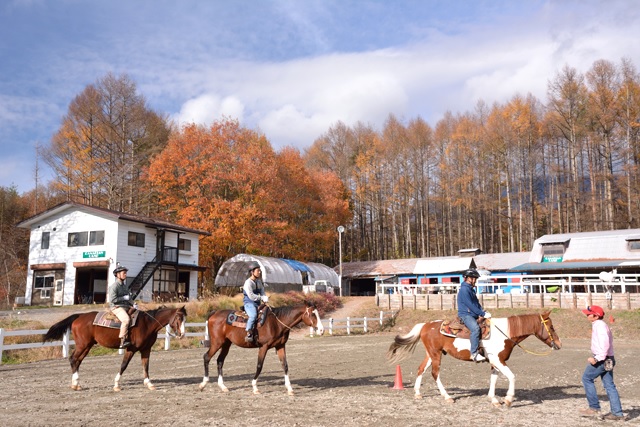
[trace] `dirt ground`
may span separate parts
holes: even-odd
[[[295,396],[287,397],[280,365],[274,352],[270,351],[258,383],[261,394],[253,396],[251,386],[258,350],[244,350],[233,347],[225,363],[225,382],[231,392],[223,394],[217,386],[215,360],[210,364],[212,381],[202,393],[198,387],[203,375],[202,349],[152,352],[149,374],[158,390],[150,391],[143,386],[139,355],[135,356],[121,380],[122,392],[112,392],[113,381],[122,357],[115,355],[86,358],[80,369],[81,392],[70,390],[71,375],[67,359],[59,359],[12,366],[0,366],[0,418],[4,426],[53,426],[62,425],[85,426],[131,425],[172,426],[180,425],[215,426],[255,425],[262,426],[369,426],[404,425],[535,426],[552,423],[556,427],[607,425],[616,423],[579,418],[578,409],[587,407],[580,379],[588,356],[589,340],[563,340],[563,349],[544,357],[531,355],[517,349],[509,364],[516,375],[516,400],[511,408],[493,409],[486,397],[489,381],[489,366],[458,361],[448,357],[443,359],[442,381],[456,402],[446,405],[431,378],[425,375],[422,386],[423,400],[414,400],[412,387],[417,367],[425,352],[420,345],[414,355],[401,364],[404,390],[392,390],[397,367],[386,364],[385,353],[395,334],[382,333],[365,335],[309,337],[296,334],[287,345],[289,372]],[[615,342],[617,362],[615,379],[622,401],[623,408],[630,418],[626,425],[640,424],[640,374],[636,366],[640,349],[640,342]],[[534,351],[544,351],[547,347],[534,338],[529,338],[523,345]],[[507,387],[507,379],[499,379],[497,393],[503,397]],[[597,384],[605,414],[609,404],[602,387]]]

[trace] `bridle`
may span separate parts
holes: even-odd
[[[169,325],[171,330],[173,331],[175,330],[173,326],[172,326],[177,317],[180,312],[180,309],[176,309],[176,311],[167,324],[168,325]],[[148,312],[140,310],[141,312],[145,314],[152,319],[153,319],[154,322],[158,324],[159,328],[158,330],[163,328],[166,325],[162,325],[155,317],[151,316]],[[176,338],[181,338],[183,335],[181,330],[179,334],[178,334],[171,332],[167,332],[169,336]],[[179,327],[178,330],[180,329]]]
[[[310,319],[313,312],[312,310],[311,312],[312,307],[306,306],[305,309],[304,313],[302,314],[302,318],[304,318],[304,316],[308,316]],[[281,325],[290,330],[293,328],[289,326],[282,322],[275,313],[271,310],[270,309],[270,313],[273,314],[276,319]]]

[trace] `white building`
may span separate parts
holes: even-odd
[[[196,299],[198,288],[198,273],[207,269],[198,265],[199,237],[210,233],[159,220],[70,202],[66,202],[19,223],[18,227],[30,229],[29,260],[25,301],[26,305],[67,305],[106,302],[107,285],[114,280],[113,269],[119,264],[128,268],[128,279],[134,292],[138,292],[141,301],[162,300],[171,298]]]

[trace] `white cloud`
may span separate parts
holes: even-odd
[[[214,94],[205,94],[189,100],[183,104],[177,116],[178,123],[189,123],[210,124],[216,120],[225,117],[235,118],[242,122],[244,107],[241,101],[237,98],[233,96],[229,96],[222,98]]]

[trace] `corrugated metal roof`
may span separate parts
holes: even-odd
[[[421,259],[417,261],[413,273],[422,275],[433,274],[440,274],[445,273],[460,272],[471,268],[475,268],[475,263],[472,257],[451,257],[447,258],[437,258]]]
[[[569,242],[567,247],[563,256],[563,262],[580,261],[612,260],[629,259],[640,259],[640,252],[628,250],[627,240],[630,236],[634,236],[640,234],[640,229],[627,229],[623,230],[615,230],[545,235],[536,240],[528,261],[532,263],[536,263],[542,261],[542,252],[541,245],[552,243]]]
[[[374,277],[382,275],[412,274],[415,268],[415,265],[418,259],[396,259],[392,260],[367,261],[342,263],[343,277],[347,278],[362,277]]]
[[[529,261],[530,252],[512,252],[508,253],[488,254],[482,254],[474,256],[474,259],[478,269],[492,271],[506,271],[516,266],[520,265]]]
[[[604,269],[610,269],[620,267],[636,267],[640,266],[640,260],[633,262],[626,260],[600,260],[596,261],[559,262],[555,263],[527,263],[516,266],[507,271],[514,272],[547,273],[550,272],[566,272],[570,270],[578,270],[582,271],[589,270],[600,271]]]

